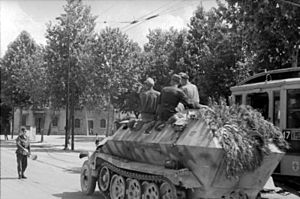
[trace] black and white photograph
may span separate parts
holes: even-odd
[[[225,199],[300,199],[300,0],[0,0],[0,66],[1,70],[0,127],[0,199]]]

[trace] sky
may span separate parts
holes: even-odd
[[[107,26],[118,27],[125,33],[128,34],[129,38],[143,46],[147,41],[146,36],[150,29],[162,28],[166,30],[172,27],[179,30],[186,28],[192,16],[198,5],[202,5],[207,11],[216,5],[216,0],[105,0],[83,0],[84,4],[90,5],[92,14],[98,16],[96,27],[96,31],[98,32]],[[0,0],[0,40],[1,46],[0,53],[0,57],[3,57],[9,44],[15,40],[22,30],[26,30],[38,44],[46,45],[46,24],[50,22],[55,23],[55,18],[64,12],[62,6],[66,4],[66,0]],[[157,14],[158,16],[150,20],[144,21],[143,19]],[[143,22],[131,25],[127,22],[138,20]]]

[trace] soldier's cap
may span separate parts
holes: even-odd
[[[189,79],[189,77],[186,73],[182,72],[179,73],[179,74],[181,78],[185,79]]]
[[[174,74],[173,74],[171,78],[171,80],[175,82],[176,83],[180,84],[181,79],[180,75]]]
[[[148,78],[143,82],[148,85],[154,86],[155,83],[153,79],[149,77],[150,78]]]

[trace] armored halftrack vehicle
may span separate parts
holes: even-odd
[[[82,192],[89,195],[93,193],[97,183],[100,192],[108,198],[115,199],[188,199],[213,198],[255,198],[267,181],[284,154],[273,143],[268,144],[269,153],[263,159],[260,166],[253,171],[244,173],[236,177],[229,178],[226,174],[226,162],[224,157],[225,153],[217,137],[213,135],[212,130],[202,117],[198,117],[190,116],[184,128],[171,124],[167,123],[160,128],[156,128],[151,122],[139,126],[131,127],[128,123],[122,124],[120,128],[115,132],[113,136],[105,138],[100,144],[95,152],[84,162],[81,172],[81,182]]]

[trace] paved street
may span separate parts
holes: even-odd
[[[78,156],[80,151],[93,151],[95,137],[80,136],[75,138],[75,151],[64,151],[64,136],[45,136],[43,143],[38,142],[41,138],[37,136],[36,141],[31,144],[32,149],[32,153],[38,155],[38,159],[35,161],[28,159],[28,167],[25,174],[29,178],[20,180],[17,178],[17,174],[15,150],[16,149],[14,140],[4,141],[4,138],[1,134],[1,148],[0,152],[1,162],[1,171],[0,180],[1,184],[0,189],[0,199],[20,199],[18,198],[32,199],[105,199],[99,192],[96,186],[96,192],[91,196],[86,196],[81,193],[80,182],[80,169],[85,159],[79,159]],[[281,194],[275,193],[266,193],[262,194],[262,199],[295,199],[300,197],[285,191],[281,191]]]
[[[28,178],[20,180],[17,178],[17,174],[15,150],[15,143],[13,140],[3,141],[3,137],[1,137],[1,174],[0,199],[17,199],[21,198],[32,199],[80,199],[93,199],[95,198],[99,199],[103,198],[98,191],[92,196],[85,196],[81,193],[80,182],[80,169],[85,159],[79,159],[78,156],[80,150],[85,150],[92,151],[94,148],[94,137],[76,138],[75,146],[76,152],[67,151],[63,151],[64,141],[63,136],[45,136],[45,141],[43,144],[39,143],[32,143],[32,153],[37,154],[39,158],[35,161],[28,159],[28,167],[25,174]],[[37,137],[37,141],[41,138]]]

